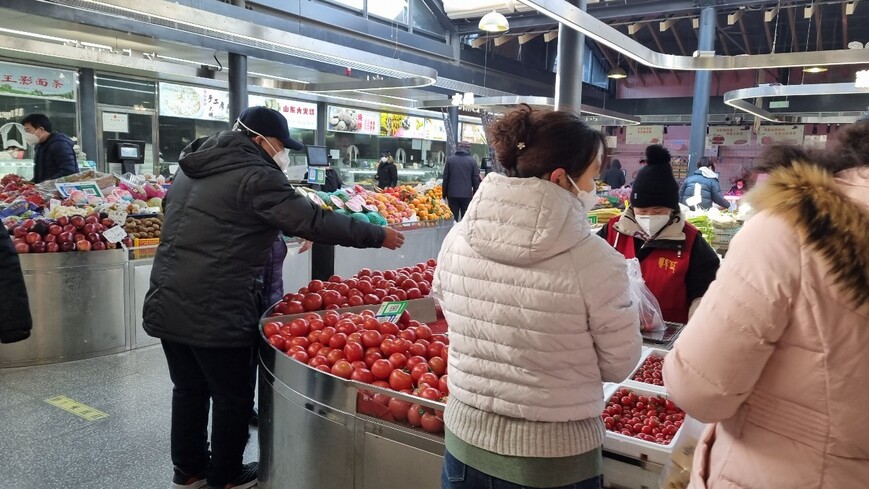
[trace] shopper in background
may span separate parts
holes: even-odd
[[[161,338],[174,387],[173,394],[171,445],[175,474],[171,488],[201,488],[207,483],[212,488],[247,488],[257,484],[256,464],[241,465],[248,434],[248,424],[253,407],[253,389],[250,372],[258,336],[257,329],[263,290],[263,270],[278,232],[315,241],[365,248],[384,247],[392,249],[402,246],[403,236],[394,230],[354,221],[342,215],[326,212],[294,192],[283,172],[289,162],[286,149],[302,150],[302,144],[290,138],[286,120],[279,112],[261,106],[243,110],[233,130],[217,133],[179,161],[180,170],[165,199],[163,237],[156,254],[144,306],[143,327],[150,335]],[[213,405],[210,460],[208,446],[209,400]]]
[[[333,192],[343,187],[343,183],[337,171],[332,167],[333,160],[332,155],[327,155],[327,166],[326,170],[325,183],[321,186],[321,190],[325,192]]]
[[[709,158],[703,157],[699,163],[699,167],[694,173],[685,180],[679,193],[680,202],[693,210],[698,207],[704,209],[710,209],[714,203],[726,209],[731,207],[731,203],[725,198],[721,190],[718,175],[714,170],[713,164]]]
[[[34,146],[34,175],[33,182],[38,183],[59,178],[79,172],[74,147],[74,142],[65,134],[53,131],[53,127],[49,118],[43,114],[29,114],[22,121],[25,131],[24,139],[29,144]]]
[[[627,258],[637,258],[640,262],[644,280],[661,307],[663,320],[684,324],[714,279],[720,264],[718,256],[694,226],[685,221],[679,206],[679,187],[673,175],[670,152],[661,145],[653,145],[646,148],[647,165],[639,171],[631,191],[630,206],[620,217],[611,220],[598,234]]]
[[[836,489],[866,487],[869,476],[869,418],[866,414],[869,397],[864,381],[869,375],[869,154],[869,119],[837,132],[838,147],[816,160],[799,148],[774,149],[764,154],[769,177],[746,197],[757,212],[733,239],[719,275],[664,363],[664,379],[672,399],[691,416],[713,425],[707,428],[696,449],[691,483],[694,489],[765,488]]]
[[[624,186],[626,182],[626,171],[622,169],[622,165],[618,159],[613,159],[609,168],[605,173],[603,177],[603,182],[607,185],[614,189],[620,188]]]
[[[744,178],[738,178],[734,184],[728,192],[727,195],[740,197],[749,190],[746,187],[746,182]]]
[[[480,169],[470,153],[470,145],[466,143],[459,143],[457,152],[447,159],[444,169],[442,186],[444,195],[447,199],[451,211],[456,221],[460,221],[467,211],[471,199],[476,192],[481,182]]]
[[[621,382],[637,364],[641,349],[637,305],[632,303],[624,258],[591,233],[586,213],[597,201],[594,178],[599,173],[605,145],[602,135],[585,124],[572,112],[540,111],[525,105],[494,123],[488,136],[508,176],[490,172],[473,198],[466,217],[450,231],[443,244],[434,281],[450,329],[449,388],[451,394],[444,413],[446,454],[442,475],[443,489],[491,487],[600,488],[604,428],[600,416],[603,406],[601,381]]]
[[[639,168],[637,171],[633,172],[632,177],[633,179],[629,186],[633,186],[637,176],[639,173],[639,171],[643,169],[647,164],[647,160],[644,158],[639,160]]]
[[[0,298],[0,343],[13,343],[29,338],[32,326],[32,321],[27,292],[19,258],[14,248],[9,234],[5,226],[0,225]]]
[[[378,186],[382,189],[394,187],[398,186],[398,180],[397,169],[392,156],[389,152],[384,152],[381,156],[376,175]]]

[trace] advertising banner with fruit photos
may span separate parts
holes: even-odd
[[[270,108],[279,112],[285,117],[290,128],[313,130],[317,130],[317,104],[278,98],[250,95],[249,98],[249,106],[253,107],[258,106],[262,106]]]
[[[805,133],[804,125],[764,125],[759,128],[757,135],[760,146],[766,146],[778,144],[797,145],[802,145]]]
[[[626,138],[625,143],[631,145],[641,145],[662,144],[664,140],[664,126],[658,125],[640,125],[638,126],[627,126],[625,130]]]
[[[380,114],[380,131],[379,135],[382,137],[398,137],[416,139],[425,139],[425,119],[402,114],[388,113],[384,112]]]
[[[730,146],[746,146],[751,144],[751,129],[747,126],[709,126],[708,131],[709,139],[713,145]]]
[[[333,132],[346,132],[373,135],[380,135],[380,113],[335,106],[329,106],[328,111],[327,130]]]

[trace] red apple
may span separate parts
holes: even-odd
[[[28,234],[28,230],[26,229],[22,226],[19,226],[14,228],[12,234],[14,238],[23,238]]]
[[[106,243],[105,243],[101,241],[97,241],[92,243],[92,249],[95,251],[99,251],[106,250],[107,248]]]
[[[48,235],[44,236],[43,240],[47,243],[57,242],[58,236],[57,236],[53,234],[46,234]]]
[[[99,215],[97,214],[98,215],[90,214],[92,215],[88,215],[85,219],[85,224],[95,224],[99,222]]]
[[[16,243],[15,245],[15,249],[17,253],[21,254],[30,252],[30,247],[28,244],[24,243]]]
[[[37,241],[41,240],[41,236],[38,233],[34,232],[28,232],[25,236],[25,240],[27,244],[32,244],[36,242]]]
[[[67,232],[65,231],[60,234],[57,239],[59,243],[68,242],[73,242],[73,238],[74,236],[71,232]]]
[[[53,224],[49,226],[49,234],[57,236],[63,231],[63,227],[57,224]]]
[[[76,246],[76,250],[81,251],[89,251],[93,248],[91,242],[90,242],[85,239],[81,239],[83,240],[76,241],[75,246]]]
[[[60,243],[60,250],[63,252],[67,252],[74,251],[75,249],[75,244],[71,241],[64,241]]]
[[[81,216],[77,215],[70,217],[69,223],[75,227],[76,229],[80,229],[86,224],[85,220],[86,219]]]
[[[55,253],[59,251],[60,250],[60,246],[55,242],[47,242],[46,245],[46,251],[49,253]]]
[[[76,229],[75,226],[74,226],[70,224],[67,224],[63,226],[62,231],[64,232],[75,233]]]
[[[83,227],[83,231],[85,235],[96,232],[96,223],[88,223]]]
[[[46,250],[46,243],[43,241],[37,241],[30,245],[30,251],[33,253],[44,253]]]
[[[61,227],[65,226],[69,224],[69,217],[65,216],[60,216],[62,217],[57,218],[57,225],[61,226]]]

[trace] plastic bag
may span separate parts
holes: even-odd
[[[627,259],[627,270],[630,286],[631,298],[638,306],[640,318],[640,330],[645,332],[666,330],[666,327],[658,301],[645,284],[642,274],[640,263],[636,258]]]

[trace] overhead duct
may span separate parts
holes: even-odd
[[[554,98],[530,96],[503,96],[501,97],[477,97],[469,107],[474,107],[490,109],[510,109],[522,104],[526,104],[530,106],[551,109],[555,106]],[[637,125],[641,123],[640,118],[629,115],[585,104],[581,104],[580,113],[588,115],[615,121],[615,125]],[[422,108],[442,108],[452,105],[451,101],[437,100],[427,100],[418,105]]]
[[[810,96],[835,95],[869,94],[869,87],[863,88],[857,88],[854,83],[829,83],[825,84],[779,85],[762,85],[757,87],[734,90],[724,94],[724,103],[767,121],[779,123],[851,123],[855,121],[861,112],[841,116],[834,120],[832,116],[815,115],[811,116],[774,114],[748,101],[757,98]]]

